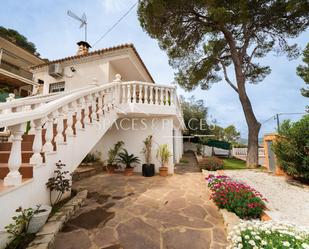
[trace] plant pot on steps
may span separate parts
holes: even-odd
[[[36,233],[43,227],[47,220],[52,209],[52,207],[48,205],[41,205],[39,210],[42,210],[38,213],[33,215],[29,222],[27,233]],[[37,207],[33,208],[36,209],[36,208]]]
[[[150,177],[154,176],[155,172],[155,165],[153,164],[143,164],[142,167],[142,175],[146,177]]]
[[[132,176],[133,174],[133,172],[134,168],[125,168],[124,171],[124,175],[127,176]]]
[[[160,176],[164,177],[168,176],[168,167],[163,166],[159,168],[159,172]]]

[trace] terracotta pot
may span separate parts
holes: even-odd
[[[133,170],[135,169],[131,168],[125,168],[124,173],[125,176],[132,176],[133,174]]]
[[[113,167],[108,167],[106,168],[107,172],[107,173],[111,174],[115,173],[115,168]]]
[[[168,167],[163,166],[159,168],[159,172],[160,176],[164,177],[168,176]]]

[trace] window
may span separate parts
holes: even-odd
[[[61,92],[65,90],[65,82],[56,82],[58,83],[53,83],[49,85],[49,93],[52,93]]]
[[[40,84],[44,84],[44,81],[40,79],[38,79],[38,83]]]

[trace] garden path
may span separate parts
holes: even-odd
[[[127,249],[204,249],[210,248],[215,249],[226,248],[226,234],[222,219],[216,207],[209,199],[210,193],[206,187],[202,174],[198,171],[191,155],[186,154],[185,158],[189,163],[177,166],[174,176],[164,177],[156,176],[148,178],[137,175],[126,177],[121,174],[110,175],[106,174],[99,174],[73,184],[75,189],[88,189],[88,196],[84,206],[79,210],[56,237],[54,245],[54,249],[118,249],[122,248]]]

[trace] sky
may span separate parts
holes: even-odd
[[[2,1],[0,11],[0,25],[9,28],[15,29],[24,35],[36,45],[38,51],[43,58],[54,59],[61,58],[75,54],[77,49],[76,42],[84,39],[84,31],[79,28],[79,23],[65,14],[69,9],[80,16],[86,12],[88,23],[88,42],[93,45],[137,0],[43,0],[11,0],[9,1]],[[301,58],[290,61],[284,56],[269,55],[262,59],[262,63],[271,66],[272,72],[264,81],[256,85],[247,85],[248,93],[257,119],[261,122],[269,120],[262,124],[260,135],[276,131],[276,121],[270,118],[277,113],[304,113],[305,107],[309,101],[300,94],[300,88],[306,85],[296,74],[296,68],[301,62]],[[126,43],[133,43],[157,84],[171,84],[174,80],[175,69],[169,67],[167,54],[159,48],[157,41],[149,37],[141,28],[137,16],[136,7],[102,40],[92,49],[94,50]],[[241,133],[241,137],[246,138],[247,134],[247,127],[239,100],[237,95],[225,81],[213,84],[210,90],[195,89],[191,92],[186,92],[178,86],[178,93],[187,97],[194,95],[196,99],[203,99],[209,110],[209,120],[216,120],[218,125],[225,127],[233,123]],[[309,29],[293,41],[303,49],[309,41]],[[280,121],[287,119],[297,120],[302,116],[281,114]]]

